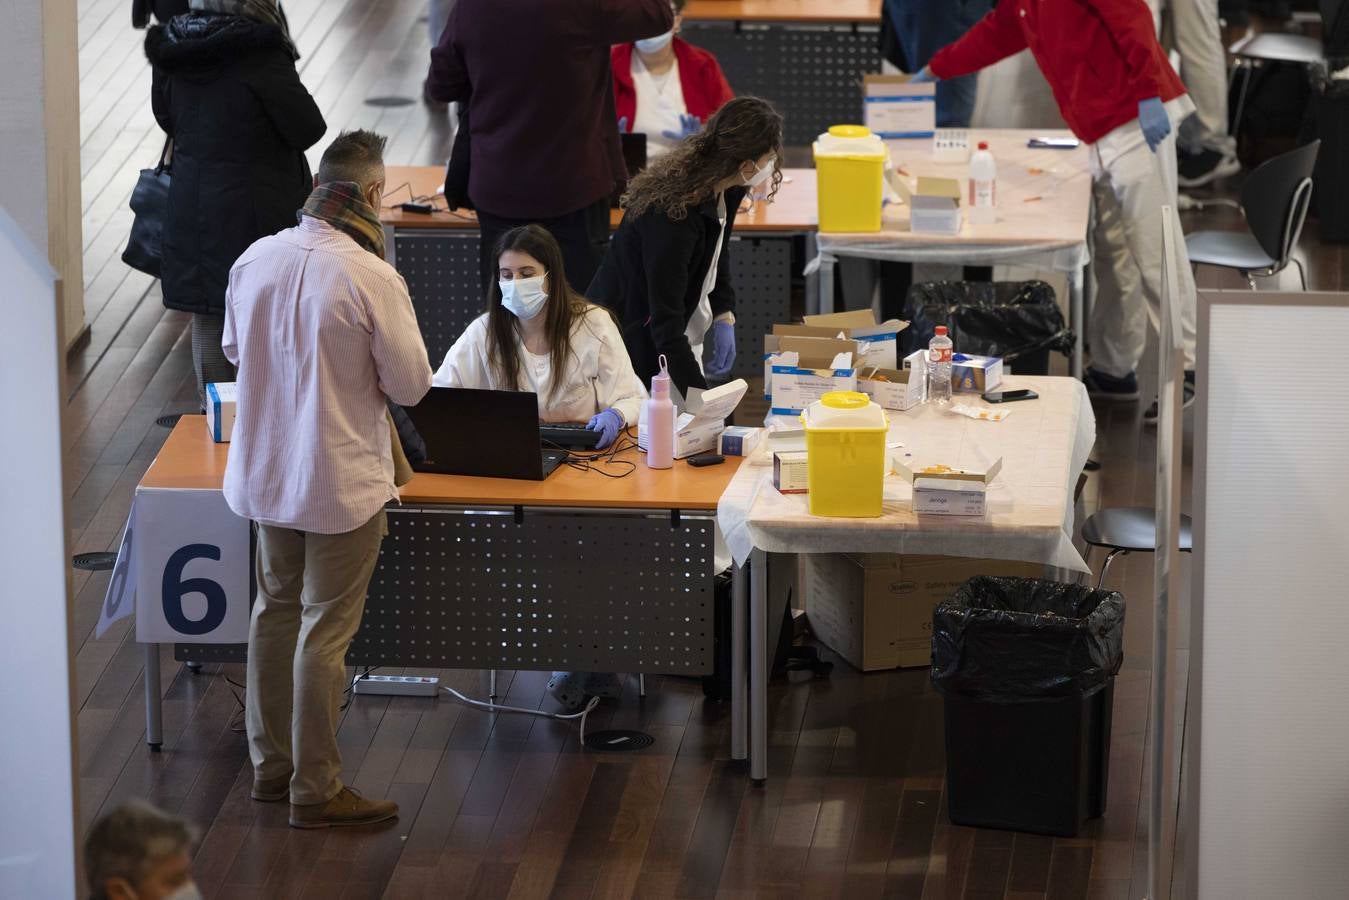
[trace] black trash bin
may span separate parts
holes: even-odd
[[[967,582],[934,611],[932,681],[944,698],[949,816],[952,823],[1065,836],[1075,836],[1085,821],[1103,815],[1106,804],[1114,676],[1122,661],[1124,601],[1120,594],[1072,584],[1016,578],[976,577]]]
[[[918,283],[911,286],[906,298],[904,318],[912,324],[901,335],[906,353],[926,347],[936,325],[945,325],[957,351],[965,354],[1002,357],[1009,371],[1025,375],[1047,375],[1049,371],[1049,353],[1054,350],[1069,355],[1074,345],[1074,334],[1068,328],[1052,287],[1041,281],[1009,282],[943,282]]]

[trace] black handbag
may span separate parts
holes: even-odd
[[[142,170],[130,200],[130,206],[135,215],[127,246],[122,255],[123,262],[135,269],[158,278],[161,272],[162,238],[167,214],[171,171],[172,139],[167,138],[156,168]]]

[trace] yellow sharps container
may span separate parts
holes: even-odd
[[[817,182],[819,230],[823,232],[877,232],[881,230],[882,186],[888,153],[882,140],[865,127],[858,125],[834,125],[813,144]]]
[[[883,482],[886,469],[886,443],[888,421],[884,411],[865,394],[857,392],[830,392],[809,406],[801,416],[807,433],[809,509],[812,515],[839,517],[879,517],[882,511]]]

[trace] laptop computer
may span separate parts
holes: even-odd
[[[406,411],[426,444],[427,460],[412,467],[418,472],[534,480],[543,480],[567,458],[566,451],[542,449],[536,393],[433,387],[420,403]]]

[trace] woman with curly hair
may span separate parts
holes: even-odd
[[[781,183],[783,119],[768,102],[751,96],[730,100],[709,119],[704,130],[689,137],[633,179],[623,199],[624,219],[586,296],[616,312],[635,371],[645,384],[659,370],[658,357],[666,356],[671,378],[681,392],[708,385],[703,371],[702,346],[710,327],[713,337],[707,372],[715,378],[728,374],[735,358],[734,293],[730,282],[729,247],[737,210],[748,192],[771,200]]]

